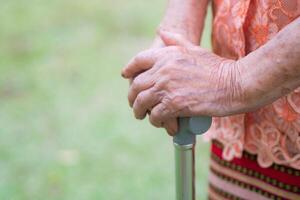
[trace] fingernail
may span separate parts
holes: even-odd
[[[132,108],[133,107],[133,103],[129,102],[129,106]]]
[[[176,135],[177,131],[175,128],[173,131],[172,129],[172,136]]]
[[[175,132],[172,130],[167,130],[168,135],[170,136],[174,136],[176,132]]]
[[[121,75],[123,78],[127,78],[125,71],[126,70],[122,70]]]
[[[167,134],[170,136],[173,136],[171,132],[167,130]]]

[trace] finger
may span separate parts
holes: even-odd
[[[174,136],[177,133],[178,129],[178,123],[177,118],[173,118],[169,120],[164,123],[164,127],[167,131],[167,132],[170,136]]]
[[[166,48],[161,48],[151,49],[144,51],[143,51],[133,58],[131,60],[127,65],[127,66],[123,68],[122,72],[122,76],[125,78],[132,78],[136,76],[140,73],[145,71],[153,67],[158,60],[166,55],[170,55],[170,53],[178,51],[179,47],[164,47]]]
[[[163,126],[165,121],[168,121],[167,115],[164,113],[168,113],[167,109],[164,104],[160,103],[152,109],[150,114],[149,116],[149,120],[152,125],[159,128]]]
[[[134,103],[137,96],[141,91],[146,90],[153,86],[155,84],[156,76],[155,72],[164,64],[165,60],[166,59],[161,59],[163,60],[158,61],[152,68],[145,72],[144,72],[136,77],[136,78],[132,80],[129,91],[128,96],[129,105],[132,107]]]
[[[159,33],[160,37],[166,46],[180,46],[188,48],[196,46],[188,40],[183,37],[182,35],[163,30],[159,30]]]
[[[153,78],[146,75],[144,73],[146,73],[145,71],[143,74],[141,74],[134,79],[133,80],[131,84],[129,89],[128,96],[129,105],[132,107],[133,107],[133,105],[137,96],[141,91],[146,90],[154,86],[155,83]]]
[[[162,94],[156,90],[155,87],[153,87],[151,88],[143,91],[139,93],[134,102],[133,106],[133,110],[136,118],[139,119],[144,119],[148,111],[152,109],[152,107],[153,107],[160,102]]]
[[[150,49],[141,52],[131,59],[125,68],[123,68],[122,72],[122,76],[125,78],[130,78],[136,76],[136,74],[141,73],[139,72],[145,71],[152,67],[155,63],[158,58],[158,49]]]

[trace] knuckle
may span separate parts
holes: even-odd
[[[158,113],[156,117],[158,120],[163,120],[165,117],[170,111],[170,110],[169,106],[162,101],[161,105],[160,103],[161,106],[157,109],[157,113]]]
[[[148,107],[147,102],[149,102],[149,98],[153,97],[150,94],[149,96],[147,91],[143,91],[138,94],[136,98],[133,106],[133,110],[136,118],[138,119],[142,119],[146,116],[146,112]]]
[[[145,101],[145,96],[144,92],[142,92],[138,94],[136,98],[135,102],[136,106],[135,104],[136,109],[137,109],[143,106]]]
[[[164,69],[160,72],[159,81],[160,82],[166,84],[171,80],[171,75],[170,71],[172,70],[164,70]]]
[[[171,103],[172,106],[174,110],[173,114],[176,115],[177,115],[179,111],[189,108],[190,107],[186,107],[184,104],[185,100],[184,102],[185,98],[183,96],[179,95],[174,95],[172,100]]]
[[[163,95],[164,95],[164,91],[167,86],[168,82],[165,78],[161,77],[156,83],[154,86],[154,90],[156,91],[160,91],[160,94]]]
[[[159,75],[160,73],[159,77],[160,77],[165,74],[168,74],[168,71],[169,65],[162,65],[164,66],[159,69]]]
[[[151,112],[151,114],[149,118],[151,124],[154,125],[154,126],[159,128],[160,126],[161,128],[161,123],[159,121],[159,114],[156,112]]]
[[[152,58],[155,57],[156,53],[157,54],[159,55],[160,53],[160,49],[151,49],[148,53],[148,57]]]
[[[184,60],[186,59],[182,56],[178,56],[174,58],[173,58],[168,61],[166,65],[168,69],[169,73],[171,71],[175,71],[173,70],[177,69],[177,67],[182,65],[182,63],[183,65],[182,60]]]
[[[160,111],[164,114],[165,117],[176,117],[178,111],[182,109],[182,105],[184,101],[184,99],[181,95],[175,94],[169,94],[163,99],[163,103],[165,106],[164,110]]]
[[[156,123],[155,119],[152,114],[151,114],[149,118],[150,123],[155,127],[159,128],[158,124]]]
[[[136,56],[135,58],[134,56],[132,63],[134,64],[132,65],[137,65],[138,64],[140,59]]]
[[[151,114],[151,118],[153,121],[157,121],[159,119],[159,115],[158,111],[154,110],[156,111],[152,111]]]
[[[168,50],[172,52],[176,52],[181,51],[182,47],[180,46],[170,46],[169,45]]]
[[[133,91],[139,90],[138,89],[141,85],[142,83],[141,76],[139,76],[135,78],[132,83],[131,88]]]
[[[162,101],[162,103],[165,107],[165,109],[166,111],[168,107],[169,110],[172,106],[173,97],[172,96],[168,94],[169,95],[166,95]]]
[[[173,82],[173,79],[171,74],[163,74],[165,75],[161,75],[158,81],[157,80],[155,87],[156,85],[155,89],[161,91],[165,96],[166,94],[166,92],[169,91],[172,86]]]
[[[189,65],[190,64],[189,59],[185,58],[187,57],[181,57],[183,58],[178,58],[174,60],[173,61],[173,65],[178,66],[185,65]]]
[[[168,60],[167,61],[166,66],[171,67],[173,67],[176,63],[176,58],[172,58]]]
[[[160,67],[159,73],[159,77],[168,77],[168,79],[170,75],[174,69],[174,64],[170,62],[173,62],[171,61],[170,61],[166,64],[161,68]]]
[[[165,81],[167,83],[172,80],[172,77],[170,73],[166,74],[163,76],[163,78]]]
[[[184,101],[184,97],[183,96],[178,94],[174,94],[171,98],[172,104],[177,105],[178,105]]]
[[[133,62],[135,63],[139,63],[143,57],[144,56],[144,52],[140,52],[133,58]]]

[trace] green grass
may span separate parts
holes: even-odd
[[[166,1],[155,0],[151,1],[126,0],[54,0],[48,1],[28,0],[1,1],[0,14],[0,200],[7,200],[135,200],[174,199],[174,179],[173,148],[171,140],[163,130],[156,129],[149,125],[148,121],[135,121],[126,99],[128,83],[120,77],[120,71],[123,66],[134,54],[150,45],[156,28],[162,16]],[[206,199],[208,163],[208,145],[200,142],[197,148],[197,199]],[[209,31],[205,31],[203,46],[209,47]]]

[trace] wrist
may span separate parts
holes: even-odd
[[[226,116],[236,114],[244,113],[248,111],[250,105],[247,99],[249,87],[245,84],[244,79],[244,70],[245,66],[241,64],[239,60],[237,61],[228,59],[224,59],[219,66],[219,70],[217,81],[217,91],[221,91],[219,98],[222,102],[220,104],[224,108],[224,112],[221,116]]]
[[[167,23],[162,23],[158,28],[157,33],[160,30],[171,32],[179,34],[188,40],[195,45],[199,46],[201,37],[201,35],[202,29],[201,31],[194,27],[189,26],[189,23],[182,23],[184,24],[179,23],[175,25],[171,25]]]

